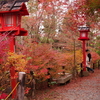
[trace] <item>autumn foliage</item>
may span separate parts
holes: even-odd
[[[91,52],[92,58],[92,62],[94,63],[99,60],[100,60],[100,58],[99,54],[98,54],[95,52]]]
[[[25,60],[25,56],[20,54],[21,55],[15,54],[17,53],[8,52],[7,59],[5,64],[5,68],[7,65],[9,70],[10,67],[15,67],[15,71],[16,70],[19,72],[23,71],[26,72],[26,67],[27,61]]]
[[[59,53],[51,48],[52,47],[46,44],[42,44],[42,45],[40,44],[36,45],[38,44],[29,43],[31,44],[27,46],[29,47],[25,47],[21,52],[24,54],[26,54],[26,58],[28,62],[27,67],[28,68],[26,68],[29,73],[30,69],[32,71],[36,74],[35,75],[36,78],[41,80],[42,81],[43,81],[49,78],[50,76],[46,74],[48,73],[48,68],[52,69],[50,71],[51,75],[52,78],[52,76],[56,76],[58,72],[61,72],[62,71],[61,67],[62,69],[62,61],[59,60]]]
[[[26,68],[28,73],[30,70],[33,71],[35,73],[35,77],[39,80],[43,81],[51,77],[58,77],[58,73],[63,71],[62,66],[65,66],[65,70],[70,72],[75,65],[74,64],[74,53],[72,52],[67,52],[63,53],[53,49],[52,46],[53,45],[47,44],[36,44],[32,42],[28,41],[24,41],[25,43],[27,42],[26,46],[22,46],[20,45],[22,44],[18,45],[17,50],[17,52],[22,52],[23,55],[27,55],[26,56],[27,63],[28,61]],[[77,63],[81,63],[82,61],[82,51],[80,50],[78,51],[76,51],[76,58],[75,58]],[[48,71],[48,68],[52,69],[49,71],[51,76],[47,75]]]
[[[19,44],[16,44],[16,53],[12,53],[8,51],[9,42],[5,36],[0,36],[0,65],[1,63],[0,70],[0,74],[1,76],[4,71],[8,71],[11,66],[16,68],[15,69],[19,72],[20,71],[24,71],[28,73],[33,70],[36,79],[39,81],[44,81],[51,77],[52,78],[56,78],[58,77],[58,73],[63,72],[61,71],[71,72],[75,66],[83,61],[83,57],[81,47],[81,43],[78,39],[79,35],[77,28],[79,26],[86,24],[90,26],[92,31],[89,33],[90,41],[87,45],[92,47],[91,43],[92,43],[94,39],[93,35],[94,36],[96,36],[100,34],[95,31],[99,32],[99,28],[100,24],[98,14],[99,16],[100,8],[100,0],[81,0],[83,1],[77,0],[73,1],[73,3],[68,4],[69,0],[30,0],[27,4],[30,15],[29,17],[23,17],[22,23],[23,27],[27,30],[29,34],[28,37],[22,37],[17,40]],[[95,52],[91,52],[93,62],[95,62],[100,59],[100,56],[94,51]],[[65,52],[62,52],[58,50],[59,48],[65,48]],[[58,43],[58,49],[57,49],[55,45],[53,45],[57,43]],[[65,45],[63,47],[61,44],[61,47],[59,45],[60,43]],[[62,69],[62,66],[65,66],[65,69]],[[94,35],[93,31],[97,34]],[[99,43],[97,40],[95,43]],[[50,75],[47,75],[49,71]]]

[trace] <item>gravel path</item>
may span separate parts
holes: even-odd
[[[37,99],[35,100],[100,100],[100,70],[96,69],[94,73],[90,73],[90,75],[86,77],[80,77],[74,80],[73,80],[69,83],[65,85],[60,86],[56,86],[50,89],[50,88],[39,91],[36,95],[36,97]]]

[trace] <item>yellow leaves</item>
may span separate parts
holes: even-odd
[[[74,52],[67,52],[62,54],[62,55],[60,55],[60,57],[57,57],[61,59],[59,60],[59,65],[67,66],[65,67],[66,70],[69,70],[74,67],[75,65],[74,65],[74,61],[75,61],[75,64],[80,63],[82,62],[82,59],[83,59],[82,51],[80,50],[75,51],[75,55]],[[61,57],[62,56],[62,57]]]
[[[23,55],[19,55],[15,53],[8,52],[7,62],[6,62],[5,66],[11,66],[9,67],[14,66],[16,70],[21,71],[25,71],[26,66],[27,62],[27,60],[25,60],[25,56]]]
[[[76,61],[77,63],[81,63],[83,58],[82,50],[77,50],[76,53]]]
[[[79,63],[76,67],[77,72],[78,72],[79,74],[82,69],[80,64]]]

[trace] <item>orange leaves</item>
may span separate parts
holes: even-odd
[[[23,55],[19,55],[15,53],[8,52],[8,55],[7,60],[5,66],[9,66],[10,67],[14,66],[16,69],[16,70],[21,71],[25,71],[25,69],[27,62],[25,59],[25,56]]]
[[[77,63],[81,63],[83,59],[83,57],[82,50],[77,50],[76,53],[76,61]]]
[[[94,62],[100,59],[100,56],[95,52],[91,52],[92,58],[93,63]]]
[[[60,55],[59,59],[60,57],[59,62],[59,64],[63,65],[64,67],[65,65],[65,69],[69,70],[73,68],[74,66],[74,59],[75,61],[75,63],[81,63],[82,61],[82,51],[81,50],[77,50],[76,52],[75,50],[75,58],[74,57],[74,53],[72,52],[67,52],[62,54],[62,59]]]

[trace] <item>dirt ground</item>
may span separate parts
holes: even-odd
[[[83,77],[78,77],[77,79],[73,80],[69,83],[65,85],[57,85],[50,88],[44,89],[37,91],[36,90],[35,97],[36,99],[34,100],[100,100],[100,69],[96,69],[95,68],[94,73],[90,73],[89,76]]]

